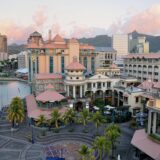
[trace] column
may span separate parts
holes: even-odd
[[[151,110],[149,110],[148,121],[148,130],[147,131],[149,135],[151,132],[151,124],[152,114]]]
[[[82,86],[80,86],[80,97],[81,99],[83,95],[82,94]]]
[[[76,98],[76,94],[75,90],[76,90],[74,85],[73,87],[73,98]]]
[[[66,86],[67,88],[66,87],[67,91],[67,96],[71,96],[70,95],[69,91],[70,93],[69,89],[69,85]]]
[[[156,133],[156,127],[157,117],[157,113],[155,111],[153,114],[153,126],[152,133]]]

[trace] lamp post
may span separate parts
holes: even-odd
[[[33,126],[31,126],[32,130],[32,144],[34,144],[35,143],[34,139],[34,135]]]

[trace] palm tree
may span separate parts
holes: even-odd
[[[64,121],[66,125],[68,124],[72,124],[75,120],[76,114],[74,110],[72,109],[68,109],[70,110],[66,110],[68,111],[64,113],[63,118]]]
[[[40,115],[37,120],[36,123],[36,125],[41,127],[45,125],[46,123],[46,119],[44,115]]]
[[[81,156],[81,159],[84,160],[88,160],[90,152],[89,147],[86,145],[82,145],[80,149],[78,151]]]
[[[97,130],[97,135],[98,133],[98,129],[104,121],[103,118],[103,117],[99,111],[97,111],[97,112],[93,114],[92,119],[92,120],[95,124],[95,126]]]
[[[84,129],[87,124],[89,119],[89,113],[88,109],[83,109],[80,113],[80,117],[83,123]]]
[[[14,129],[15,124],[22,122],[24,120],[25,116],[24,108],[22,100],[18,97],[14,97],[16,98],[13,98],[7,112],[7,117],[10,122],[12,122],[12,126]]]
[[[113,159],[114,156],[114,152],[115,144],[117,140],[117,139],[120,135],[120,131],[121,133],[119,126],[115,124],[111,124],[105,131],[105,135],[107,139],[111,142],[112,154],[111,154]]]
[[[59,127],[58,122],[61,118],[61,114],[59,113],[58,109],[54,109],[51,114],[51,119],[52,123],[54,123],[56,128],[58,129]]]
[[[111,147],[109,140],[108,142],[104,136],[100,136],[102,137],[97,137],[94,142],[93,144],[93,148],[98,151],[99,156],[99,160],[102,160],[104,153],[111,151],[110,150],[110,145]]]

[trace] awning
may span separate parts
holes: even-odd
[[[148,136],[144,129],[139,130],[135,131],[135,132],[132,139],[131,144],[136,147],[136,148],[140,150],[155,160],[160,160],[160,144],[157,143],[148,138]]]
[[[28,72],[28,68],[22,68],[20,69],[19,69],[15,72],[18,73],[27,74]]]

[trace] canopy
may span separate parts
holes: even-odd
[[[20,69],[19,69],[15,72],[18,73],[27,74],[28,72],[28,68],[22,68]]]
[[[36,98],[37,101],[40,101],[44,103],[47,102],[51,102],[60,101],[64,99],[65,99],[65,97],[57,92],[56,91],[48,90],[46,91],[45,91],[39,94]]]

